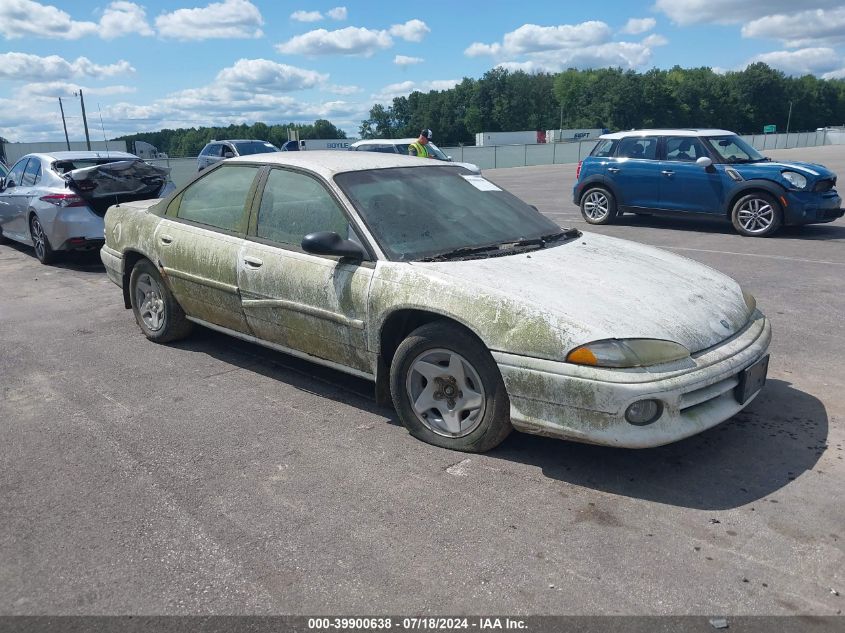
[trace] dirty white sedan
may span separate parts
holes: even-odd
[[[203,173],[166,200],[125,203],[108,210],[102,259],[146,337],[162,343],[188,335],[194,323],[373,380],[378,399],[392,401],[403,424],[420,440],[460,451],[485,451],[498,444],[513,430],[621,447],[654,447],[698,433],[731,417],[757,395],[766,380],[770,323],[735,281],[705,266],[655,248],[612,238],[562,229],[531,207],[489,181],[458,166],[406,157],[372,153],[307,152],[248,156],[226,161]]]

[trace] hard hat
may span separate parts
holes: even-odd
[[[429,129],[422,129],[420,135],[430,140],[432,139],[433,135],[432,131]]]

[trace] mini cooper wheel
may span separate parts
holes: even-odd
[[[413,436],[428,443],[450,449],[469,452],[481,452],[489,450],[501,443],[512,430],[509,415],[509,401],[499,370],[489,352],[473,335],[457,325],[441,321],[423,325],[412,332],[400,345],[393,358],[390,377],[392,398],[401,421]]]
[[[732,223],[737,232],[744,236],[761,237],[770,236],[778,230],[782,223],[782,210],[780,205],[774,197],[761,192],[756,192],[741,197],[735,202],[731,215]]]
[[[52,248],[45,231],[37,215],[33,214],[30,218],[30,232],[36,256],[41,263],[46,265],[53,263],[58,259],[57,254]]]
[[[615,199],[612,193],[602,187],[595,187],[586,191],[581,198],[580,206],[582,215],[587,223],[597,225],[609,224],[617,215],[617,208]]]
[[[152,263],[147,260],[141,260],[134,266],[130,278],[130,301],[137,323],[146,337],[155,342],[164,343],[180,339],[188,335],[192,328],[192,323],[187,320],[184,312],[162,279],[160,273]]]

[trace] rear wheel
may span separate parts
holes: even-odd
[[[30,219],[30,232],[36,256],[42,264],[50,264],[56,261],[58,257],[56,252],[52,248],[45,231],[37,215],[33,214]]]
[[[731,219],[734,227],[741,235],[756,237],[763,237],[771,235],[779,229],[782,223],[782,210],[780,205],[773,196],[760,192],[756,192],[740,197],[732,208]]]
[[[612,193],[603,187],[594,187],[585,192],[581,199],[580,205],[583,218],[588,224],[601,225],[610,223],[617,216],[617,208],[615,199]]]
[[[468,452],[481,452],[489,450],[501,443],[511,431],[509,400],[498,367],[489,352],[473,335],[457,325],[443,321],[426,324],[416,329],[401,343],[394,356],[391,368],[391,395],[401,421],[413,436],[428,443],[449,449]]]
[[[130,301],[137,323],[147,338],[158,343],[165,343],[183,338],[191,332],[193,324],[187,320],[184,312],[164,282],[155,266],[147,260],[140,260],[133,269],[130,278]]]

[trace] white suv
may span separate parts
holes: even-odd
[[[278,148],[267,141],[261,140],[257,140],[236,139],[234,140],[213,140],[206,145],[200,153],[197,160],[197,167],[199,172],[205,168],[211,166],[224,159],[239,156],[281,151]]]

